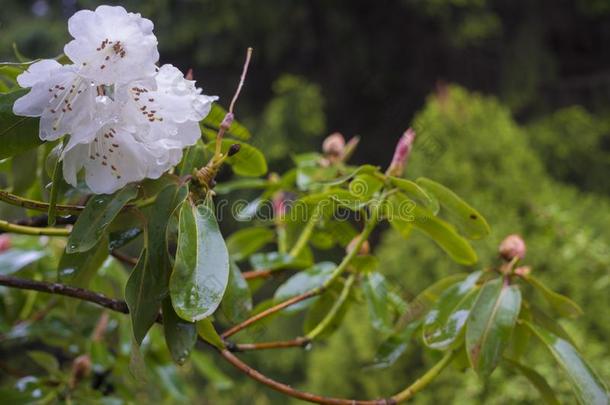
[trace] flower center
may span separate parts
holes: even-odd
[[[99,65],[100,71],[106,68],[108,63],[113,63],[125,57],[126,53],[125,49],[121,41],[111,41],[107,38],[100,43],[100,46],[96,48],[96,51],[102,53],[103,58],[103,62]],[[85,61],[82,66],[86,66]]]

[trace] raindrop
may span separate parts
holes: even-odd
[[[308,343],[304,346],[304,350],[309,351],[311,350],[313,345],[312,344],[310,341],[309,343]]]

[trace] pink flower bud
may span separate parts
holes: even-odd
[[[509,261],[516,257],[520,259],[524,259],[526,252],[526,245],[523,239],[519,235],[513,234],[506,237],[501,243],[499,249],[500,256],[505,260]]]
[[[345,147],[345,140],[342,134],[336,132],[326,137],[323,143],[322,149],[325,154],[331,156],[337,157],[343,154],[343,151]]]
[[[392,161],[386,173],[393,176],[401,176],[404,172],[405,167],[415,139],[416,135],[415,131],[410,127],[401,137],[397,143]]]
[[[286,194],[283,192],[277,192],[272,199],[272,204],[274,216],[276,219],[281,221],[284,220],[288,209],[286,198]]]
[[[9,235],[3,234],[4,235],[0,235],[0,252],[3,252],[11,248],[11,240]]]

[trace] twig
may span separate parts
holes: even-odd
[[[237,369],[253,379],[277,391],[289,396],[311,402],[326,405],[387,405],[394,404],[408,400],[430,383],[453,359],[456,352],[449,351],[441,360],[414,383],[397,394],[387,399],[360,400],[326,397],[298,390],[268,377],[244,363],[227,349],[221,350],[211,346],[217,349],[222,357]],[[33,290],[66,296],[90,302],[117,312],[128,314],[128,308],[124,301],[112,299],[98,293],[88,290],[61,284],[30,280],[0,275],[0,285],[27,290]],[[157,323],[161,323],[163,318],[157,317]]]
[[[62,228],[47,228],[33,227],[14,224],[8,222],[0,219],[0,230],[7,232],[28,235],[36,235],[59,236],[69,236],[70,230]]]
[[[242,273],[243,277],[247,280],[259,278],[267,278],[271,276],[273,272],[270,270],[256,270],[254,271],[250,271],[244,272]]]
[[[229,113],[233,114],[235,104],[240,94],[242,88],[245,82],[246,77],[253,50],[253,48],[249,47],[247,49],[246,58],[238,86],[230,104],[229,109]]]
[[[241,323],[236,325],[223,333],[221,336],[224,340],[225,339],[242,330],[264,318],[285,308],[307,299],[315,296],[319,294],[320,292],[313,290],[308,291],[308,292],[298,295],[280,303],[261,312],[249,318]]]
[[[127,255],[117,250],[113,250],[112,252],[111,250],[111,255],[121,262],[133,266],[137,265],[138,259]]]
[[[305,347],[312,341],[305,337],[298,337],[291,340],[283,341],[279,341],[256,343],[243,343],[237,344],[230,342],[226,342],[228,349],[233,352],[238,352],[251,351],[272,349],[281,348]]]
[[[332,307],[325,316],[319,324],[306,335],[309,340],[313,340],[322,333],[325,329],[329,327],[335,319],[348,297],[355,280],[355,274],[351,274],[347,279],[338,299],[334,303]]]
[[[10,193],[6,191],[0,190],[0,201],[3,201],[9,204],[33,210],[44,212],[48,212],[49,204],[40,201],[24,198]],[[69,214],[77,214],[84,210],[85,206],[75,205],[63,205],[59,204],[54,207],[57,212]]]

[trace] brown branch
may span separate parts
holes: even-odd
[[[254,271],[250,271],[244,272],[242,273],[243,277],[247,280],[259,278],[267,278],[273,275],[271,270],[252,270]]]
[[[128,265],[134,266],[137,264],[138,260],[137,258],[132,257],[117,250],[110,251],[112,256],[121,262]]]
[[[238,344],[226,342],[228,349],[233,352],[239,352],[283,348],[301,347],[305,347],[312,341],[305,337],[298,337],[292,340],[282,341],[267,342],[257,343],[244,343]]]
[[[53,294],[57,294],[74,298],[93,303],[120,313],[128,314],[128,308],[125,302],[121,300],[116,300],[105,296],[105,295],[88,290],[57,283],[52,283],[18,278],[12,276],[0,275],[0,285],[21,289],[32,290]]]
[[[327,397],[297,390],[287,385],[272,379],[252,368],[238,358],[228,349],[218,349],[214,346],[210,345],[216,349],[226,361],[250,378],[288,396],[323,405],[391,405],[408,400],[433,380],[453,359],[455,352],[448,352],[445,357],[424,375],[407,388],[392,397],[385,399],[361,400]],[[27,290],[32,290],[66,296],[86,301],[117,312],[128,314],[128,307],[124,301],[109,298],[101,294],[88,290],[61,284],[30,280],[8,276],[0,275],[0,285]],[[310,292],[278,305],[286,308],[288,302],[296,303],[312,296]],[[160,315],[156,321],[162,323]]]
[[[285,308],[307,299],[317,295],[321,293],[321,290],[310,290],[308,292],[298,295],[280,303],[261,312],[234,326],[222,334],[221,337],[225,339],[255,323],[264,318]]]

